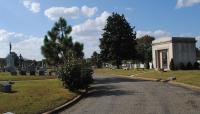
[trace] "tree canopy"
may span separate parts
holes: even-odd
[[[137,60],[138,60],[143,63],[150,63],[148,62],[152,61],[152,42],[155,38],[148,35],[146,35],[142,37],[137,39],[136,41],[137,41],[136,49],[137,51]]]
[[[100,55],[101,54],[99,54],[95,51],[94,50],[92,57],[91,55],[91,61],[93,66],[94,64],[97,68],[101,68],[102,66],[102,61]]]
[[[71,33],[72,29],[73,28],[69,25],[67,23],[65,19],[61,17],[54,25],[50,31],[48,31],[44,38],[44,44],[41,48],[42,53],[44,57],[45,57],[48,64],[52,65],[56,65],[63,64],[69,61],[74,58],[78,59],[82,59],[84,55],[83,50],[83,44],[82,44],[78,42],[73,43],[72,38],[69,34]]]
[[[112,15],[107,18],[107,23],[103,29],[104,33],[102,34],[102,38],[100,38],[100,46],[102,59],[105,61],[113,61],[113,63],[117,65],[118,69],[121,64],[122,59],[123,60],[126,60],[133,59],[136,55],[135,47],[136,43],[135,38],[136,40],[136,33],[134,30],[135,27],[131,27],[130,25],[125,18],[124,15],[120,15],[116,13],[112,13]]]

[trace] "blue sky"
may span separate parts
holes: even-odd
[[[25,58],[40,60],[42,57],[40,50],[41,44],[42,46],[43,37],[46,33],[51,28],[58,17],[62,16],[66,18],[68,24],[72,25],[73,29],[72,35],[74,39],[74,41],[78,41],[84,43],[85,49],[84,48],[85,57],[90,57],[93,51],[99,51],[98,44],[99,46],[99,39],[102,33],[102,29],[106,22],[106,18],[113,12],[117,12],[121,14],[124,14],[126,18],[131,25],[136,27],[137,37],[140,37],[146,34],[152,35],[157,38],[163,37],[174,36],[191,36],[199,38],[200,34],[200,12],[200,0],[127,0],[123,2],[119,0],[51,0],[1,0],[0,3],[0,57],[4,57],[8,54],[9,42],[12,42],[13,46],[13,50],[19,54],[21,53]]]

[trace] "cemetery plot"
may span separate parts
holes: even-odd
[[[43,112],[46,110],[54,108],[66,102],[76,96],[76,94],[71,92],[66,89],[62,87],[62,85],[60,81],[55,79],[50,79],[52,80],[32,80],[20,81],[14,82],[16,83],[11,86],[13,86],[12,89],[13,89],[11,93],[8,93],[0,92],[0,113],[11,112],[18,114],[34,114]]]
[[[35,76],[25,75],[27,76],[22,75],[12,76],[7,72],[0,72],[0,81],[9,81],[7,80],[11,81],[15,81],[30,80],[40,80],[51,79],[55,79],[58,77],[54,76],[41,76],[37,75]]]

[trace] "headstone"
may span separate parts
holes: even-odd
[[[140,68],[144,69],[144,67],[145,69],[144,64],[140,64]]]
[[[35,75],[36,71],[36,68],[34,63],[33,62],[30,66],[30,75]]]
[[[12,53],[10,54],[6,57],[6,65],[5,69],[10,72],[17,70],[16,69],[14,63],[14,58]]]
[[[42,66],[39,70],[39,76],[41,76],[45,75],[45,71],[46,71]]]
[[[10,50],[8,51],[10,51],[8,56],[6,58],[6,65],[5,69],[11,73],[11,75],[16,75],[16,73],[17,75],[15,66],[14,61],[14,56],[12,52],[11,53],[12,47],[11,42],[10,44]]]
[[[0,91],[3,92],[7,92],[7,93],[12,91],[12,87],[11,84],[14,84],[12,82],[8,81],[0,81]]]
[[[40,76],[45,75],[46,70],[46,66],[44,64],[42,60],[42,65],[39,69],[39,74]]]
[[[21,68],[19,72],[20,72],[20,75],[26,75],[26,69],[25,68]]]
[[[149,65],[149,69],[153,69],[152,65],[153,65],[150,61]]]

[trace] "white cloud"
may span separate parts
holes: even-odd
[[[195,4],[196,4],[200,3],[200,0],[177,0],[176,8],[190,7],[194,5]]]
[[[23,0],[23,3],[24,7],[31,11],[31,12],[36,13],[40,12],[40,3],[31,1],[32,0]]]
[[[97,7],[90,8],[86,6],[82,6],[81,10],[83,14],[89,17],[93,16],[97,11]]]
[[[40,60],[43,58],[41,54],[40,48],[42,44],[43,38],[30,36],[22,34],[23,33],[10,32],[3,29],[0,29],[0,57],[4,58],[5,57],[6,57],[9,52],[9,43],[11,42],[13,46],[12,51],[16,52],[19,56],[20,52],[24,58],[26,58]]]
[[[137,33],[137,38],[139,38],[145,35],[149,35],[155,37],[156,38],[169,37],[171,36],[171,33],[168,32],[163,30],[149,31],[144,31],[138,30]]]
[[[45,13],[44,11],[45,17],[46,15],[49,19],[54,20],[56,20],[60,17],[65,17],[68,18],[66,17],[73,18],[77,18],[77,17],[79,13],[79,8],[77,7],[66,8],[64,7],[52,7],[50,8],[45,10]]]
[[[84,47],[85,57],[90,57],[92,55],[93,51],[99,51],[99,38],[100,38],[102,33],[102,29],[103,29],[106,23],[106,19],[107,19],[109,15],[110,17],[110,13],[109,13],[105,11],[101,14],[101,15],[92,20],[93,19],[89,19],[84,22],[84,23],[73,26],[73,30],[71,34],[75,41],[78,41],[84,43]]]
[[[93,16],[97,11],[97,8],[96,7],[90,8],[86,6],[84,6],[81,8],[75,6],[73,7],[52,7],[48,9],[46,9],[44,13],[46,17],[47,16],[49,19],[53,20],[57,20],[60,17],[71,18],[73,19],[78,18],[79,15],[82,14],[89,17]]]
[[[19,54],[20,52],[24,58],[30,59],[41,60],[43,58],[41,54],[41,47],[43,44],[43,40],[42,38],[34,37],[30,36],[32,37],[29,37],[29,38],[16,43],[13,43],[13,51],[14,51]]]

